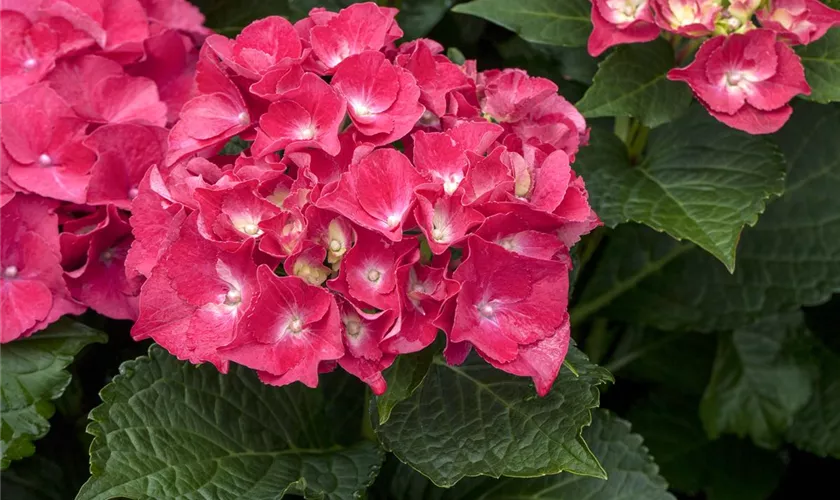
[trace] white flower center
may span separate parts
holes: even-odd
[[[38,64],[36,59],[30,57],[24,61],[22,65],[24,69],[28,71],[34,69],[37,65]]]
[[[246,125],[250,124],[250,118],[248,113],[244,111],[240,112],[237,116],[237,121],[242,125]]]
[[[486,318],[492,318],[493,314],[494,314],[494,310],[492,306],[488,304],[482,304],[484,305],[479,305],[478,308],[480,315]]]
[[[240,304],[242,299],[242,296],[240,291],[236,289],[230,289],[225,296],[225,304],[233,306]]]
[[[361,332],[361,325],[359,321],[352,319],[346,322],[345,325],[346,332],[349,336],[353,337],[357,337]]]
[[[18,268],[13,265],[9,265],[11,266],[6,267],[3,272],[4,277],[9,278],[14,278],[17,276],[18,272]]]
[[[128,197],[131,201],[132,200],[138,196],[139,192],[138,188],[134,187],[132,187],[128,192]]]
[[[743,80],[743,75],[737,71],[736,71],[726,73],[726,82],[728,86],[738,86]]]
[[[246,234],[250,236],[260,236],[263,232],[257,225],[252,223],[249,223],[242,226],[241,231]]]
[[[443,185],[445,193],[448,195],[452,195],[457,189],[462,181],[462,177],[458,176],[454,176],[446,180]]]
[[[41,166],[46,167],[51,166],[52,164],[52,158],[47,154],[46,153],[42,153],[38,158],[38,162]]]
[[[332,239],[329,243],[329,250],[334,253],[336,253],[340,251],[343,247],[342,243],[336,239]]]
[[[445,237],[445,231],[439,228],[433,228],[432,233],[433,239],[437,241],[442,241]]]
[[[359,103],[352,104],[354,113],[359,116],[368,116],[372,114],[372,113],[369,107],[363,104]]]
[[[315,135],[315,131],[313,126],[311,125],[309,126],[304,128],[299,131],[299,138],[302,140],[308,140],[312,139]]]
[[[375,269],[370,269],[367,274],[367,278],[369,281],[374,283],[379,281],[381,277],[381,273],[380,271]]]
[[[303,328],[303,324],[300,318],[295,318],[289,322],[287,329],[294,334],[297,334],[301,332]]]
[[[386,221],[387,225],[389,228],[393,228],[397,227],[400,223],[402,218],[398,215],[394,214],[389,216],[388,217]]]

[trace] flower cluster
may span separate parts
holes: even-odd
[[[202,14],[185,0],[37,0],[4,2],[0,17],[2,60],[0,67],[2,146],[0,150],[0,204],[2,208],[2,248],[0,252],[0,341],[7,342],[36,332],[65,314],[79,314],[89,307],[104,315],[119,319],[136,319],[139,281],[126,278],[123,263],[132,239],[127,213],[148,166],[162,161],[166,150],[167,124],[175,120],[183,103],[191,97],[199,44],[206,36]]]
[[[126,264],[130,277],[145,276],[134,338],[152,338],[181,359],[211,363],[224,373],[231,361],[253,368],[266,384],[282,385],[297,381],[315,387],[319,374],[339,366],[368,384],[379,395],[387,388],[381,372],[398,356],[428,347],[442,329],[447,335],[446,359],[459,364],[473,348],[491,364],[507,372],[534,378],[538,393],[546,395],[562,364],[569,342],[568,295],[571,245],[600,222],[588,203],[584,182],[569,166],[579,148],[587,139],[586,122],[551,81],[511,69],[477,72],[474,60],[458,66],[443,55],[441,45],[425,38],[396,46],[402,34],[393,9],[362,2],[335,13],[316,8],[294,25],[279,16],[253,22],[234,39],[211,35],[200,52],[196,75],[197,96],[187,102],[170,133],[165,161],[147,173],[133,202],[131,222],[136,237]],[[229,154],[234,143],[247,146],[237,156]]]
[[[840,13],[815,0],[592,0],[592,20],[594,27],[588,43],[589,53],[595,57],[614,45],[652,41],[664,30],[671,41],[678,47],[678,63],[688,56],[696,44],[680,42],[680,38],[696,39],[702,43],[691,64],[683,68],[676,68],[668,73],[668,79],[686,82],[712,116],[729,126],[754,134],[773,133],[783,126],[793,111],[788,102],[798,94],[811,94],[801,61],[792,49],[791,45],[806,45],[820,39],[832,26],[840,26]]]

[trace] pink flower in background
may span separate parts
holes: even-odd
[[[593,30],[589,38],[587,47],[589,54],[594,57],[598,56],[611,47],[619,44],[647,42],[653,40],[659,36],[659,27],[655,24],[648,0],[591,0],[592,4],[591,18],[593,26]]]
[[[146,195],[139,206],[150,210],[138,218],[156,221],[142,234],[160,236],[164,239],[137,245],[148,250],[143,258],[126,264],[133,238],[127,211],[140,194],[143,178],[151,186],[146,173],[152,167],[163,162],[168,131],[164,127],[178,116],[182,104],[192,96],[197,46],[208,31],[202,26],[203,16],[185,0],[44,0],[4,2],[0,17],[2,111],[2,157],[0,161],[0,201],[3,205],[2,301],[3,343],[41,330],[65,314],[81,314],[88,306],[106,316],[121,319],[137,318],[137,296],[142,279],[150,273],[176,220],[181,221],[186,214],[173,203],[168,189],[159,199]]]
[[[758,29],[742,34],[711,38],[702,45],[693,62],[684,68],[674,68],[668,74],[668,79],[686,82],[692,89],[698,99],[716,119],[732,127],[754,134],[763,134],[775,132],[786,122],[792,112],[789,101],[798,94],[810,94],[810,88],[805,79],[804,70],[800,60],[789,46],[777,40],[773,31],[765,29]]]
[[[756,12],[757,18],[763,27],[777,32],[782,39],[794,44],[810,44],[825,35],[830,28],[840,25],[840,11],[832,9],[817,0],[773,0]]]
[[[719,0],[650,0],[650,4],[653,10],[656,24],[664,30],[688,37],[706,36],[714,32],[716,21],[723,8],[723,2]]]
[[[64,314],[80,314],[86,307],[72,299],[63,277],[58,231],[58,218],[54,212],[59,203],[38,196],[19,194],[1,208],[0,215],[2,230],[0,241],[0,342],[4,343],[28,336],[55,321]]]

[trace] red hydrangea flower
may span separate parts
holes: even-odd
[[[179,235],[141,289],[139,317],[131,332],[136,340],[152,338],[180,359],[185,359],[195,363],[211,362],[222,372],[227,372],[228,356],[219,352],[219,348],[228,345],[234,338],[236,325],[241,321],[259,290],[257,283],[257,266],[253,259],[253,240],[249,240],[232,252],[225,251],[202,237],[196,228],[196,218],[192,215],[180,227]]]
[[[402,37],[403,33],[395,22],[396,9],[380,7],[372,2],[351,5],[336,15],[321,17],[327,19],[324,23],[315,22],[310,32],[310,41],[313,53],[317,59],[329,73],[348,57],[367,51],[379,51],[388,43]]]
[[[122,67],[114,61],[95,55],[88,55],[74,59],[64,59],[48,77],[50,85],[74,110],[79,116],[91,122],[104,123],[118,123],[137,122],[160,126],[166,125],[167,106],[160,100],[156,84],[150,79],[126,75]]]
[[[648,0],[590,0],[592,3],[591,18],[593,25],[593,30],[588,40],[588,53],[594,57],[598,56],[611,47],[619,44],[647,42],[653,40],[659,36],[660,29],[654,22],[653,15],[649,7]]]
[[[207,38],[206,42],[227,66],[243,77],[257,80],[286,59],[300,60],[302,53],[302,45],[293,26],[285,18],[277,16],[271,16],[254,22],[247,27],[237,36],[235,40],[231,40],[221,35],[213,35]]]
[[[0,55],[0,76],[2,83],[2,100],[7,101],[28,87],[38,82],[53,69],[59,46],[59,40],[57,34],[44,23],[33,23],[23,14],[9,10],[2,10],[0,14],[0,37],[2,37],[2,55]]]
[[[139,193],[139,184],[148,169],[153,165],[160,164],[163,160],[166,148],[166,138],[167,132],[164,128],[135,124],[113,124],[98,128],[84,141],[85,145],[96,153],[97,159],[92,168],[90,182],[87,195],[87,203],[94,205],[107,204],[111,203],[122,209],[129,209],[132,201]]]
[[[346,102],[332,87],[320,78],[311,73],[302,77],[298,87],[283,94],[281,99],[272,103],[260,119],[260,129],[252,148],[253,154],[260,156],[282,149],[288,152],[306,148],[318,148],[330,155],[334,156],[340,152],[338,133],[346,112]]]
[[[67,273],[67,283],[73,298],[106,316],[117,319],[129,319],[133,320],[137,318],[139,282],[128,279],[125,270],[125,259],[131,243],[131,229],[126,216],[120,213],[114,205],[109,205],[86,217],[65,222],[61,235],[62,263]]]
[[[333,185],[332,191],[323,194],[318,203],[319,207],[332,210],[342,214],[358,225],[381,233],[393,241],[402,240],[403,223],[409,215],[415,199],[414,189],[424,181],[404,155],[393,149],[378,149],[368,155],[342,175],[340,181]]]
[[[692,63],[686,67],[672,69],[668,74],[668,79],[687,82],[698,99],[716,119],[732,127],[754,134],[763,134],[775,132],[786,122],[793,110],[788,103],[796,95],[810,93],[801,62],[791,48],[783,42],[776,40],[774,31],[759,29],[723,37],[715,37],[704,42]]]
[[[315,387],[320,373],[341,367],[381,394],[388,388],[382,373],[400,355],[430,348],[441,329],[447,336],[446,360],[461,363],[472,348],[502,370],[534,379],[539,395],[545,395],[562,363],[569,341],[567,297],[571,245],[600,222],[590,207],[584,183],[572,170],[575,152],[587,141],[587,123],[551,81],[516,70],[477,71],[474,60],[459,67],[442,55],[443,47],[428,39],[394,46],[402,32],[394,21],[396,10],[365,2],[335,13],[316,8],[293,26],[278,17],[256,21],[234,40],[212,35],[197,58],[194,91],[171,130],[164,161],[151,145],[135,171],[127,166],[140,146],[131,141],[156,129],[147,124],[105,124],[83,142],[98,154],[94,177],[108,165],[120,178],[102,195],[99,181],[90,183],[89,202],[130,205],[135,238],[124,265],[131,280],[144,280],[134,337],[154,339],[181,359],[215,364],[223,372],[231,360],[254,370],[265,384],[283,385],[297,381]],[[134,64],[128,74],[167,83],[146,61]],[[132,132],[123,142],[136,146],[117,155],[106,138]],[[190,66],[182,51],[173,56],[171,76]],[[239,155],[228,154],[230,139],[251,141]],[[148,164],[136,195],[130,190]],[[159,51],[154,60],[170,61]]]
[[[95,160],[95,153],[82,144],[87,123],[80,119],[60,96],[44,83],[28,89],[2,105],[2,143],[12,162],[8,167],[9,178],[22,188],[41,195],[77,203],[84,203],[91,169]]]
[[[527,375],[533,378],[539,394],[546,394],[559,371],[569,340],[568,315],[566,311],[568,296],[568,267],[564,262],[535,259],[511,253],[474,235],[469,240],[469,256],[456,270],[453,276],[460,284],[453,327],[449,337],[452,342],[470,342],[487,361],[498,368],[520,375]]]
[[[236,338],[223,352],[230,359],[265,373],[263,380],[276,385],[284,385],[294,381],[300,381],[311,387],[317,386],[319,362],[324,361],[339,360],[344,354],[338,307],[332,295],[322,288],[311,286],[298,277],[277,277],[268,266],[261,266],[258,271],[259,292],[237,329]]]
[[[27,336],[45,327],[65,314],[80,314],[85,308],[72,299],[62,276],[61,258],[58,234],[58,219],[54,212],[58,203],[38,196],[18,194],[1,208],[0,214],[2,233],[0,239],[0,342],[4,343]]]
[[[367,313],[360,310],[348,302],[343,302],[341,306],[341,320],[345,352],[344,356],[338,360],[338,364],[345,370],[358,378],[370,386],[375,395],[380,395],[386,392],[387,384],[381,372],[392,364],[396,356],[392,354],[383,352],[380,346],[383,338],[392,326],[395,320],[396,312],[389,310],[376,313]]]
[[[832,9],[817,0],[772,0],[756,12],[757,18],[763,27],[777,32],[782,39],[790,43],[807,45],[817,40],[826,34],[829,29],[836,26],[840,26],[840,11]]]
[[[349,114],[356,128],[362,135],[368,136],[365,140],[377,145],[393,142],[405,136],[415,125],[425,110],[423,106],[419,104],[420,92],[415,80],[409,72],[390,63],[382,53],[368,51],[348,58],[337,68],[331,83],[347,100]]]

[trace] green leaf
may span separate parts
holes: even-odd
[[[812,90],[810,96],[802,96],[807,99],[823,103],[840,101],[840,29],[835,29],[828,30],[828,33],[820,39],[806,46],[797,47],[797,52],[805,69],[806,78]]]
[[[591,4],[586,0],[516,0],[474,0],[468,3],[456,5],[452,10],[457,13],[468,14],[480,17],[517,33],[524,39],[531,42],[574,47],[586,45],[591,28],[590,13]]]
[[[66,319],[61,319],[44,330],[29,337],[16,340],[0,347],[0,389],[0,416],[2,423],[0,434],[2,441],[2,469],[8,467],[11,461],[32,455],[35,451],[34,441],[44,436],[49,430],[49,420],[55,409],[52,400],[59,398],[71,381],[71,374],[65,369],[82,348],[94,342],[104,343],[108,338],[102,333],[77,322]]]
[[[393,408],[399,403],[410,397],[422,383],[428,372],[435,354],[435,349],[427,348],[419,352],[398,356],[392,365],[384,373],[387,383],[387,391],[382,395],[376,397],[376,404],[378,412],[378,421],[380,425],[385,424],[389,419]]]
[[[397,16],[397,21],[404,32],[403,40],[410,40],[426,36],[443,17],[452,5],[454,0],[403,0],[400,7],[400,11]]]
[[[530,75],[546,77],[553,80],[559,84],[569,80],[588,85],[591,84],[598,67],[598,60],[588,55],[585,48],[581,47],[572,48],[534,43],[530,43],[519,37],[512,37],[505,41],[497,44],[497,49],[507,65],[526,69]]]
[[[632,235],[614,236],[608,242],[589,285],[576,309],[590,314],[609,303],[601,313],[611,318],[632,323],[644,323],[658,328],[709,331],[733,329],[750,324],[767,315],[797,309],[802,305],[815,305],[826,301],[840,286],[840,176],[840,142],[836,139],[840,124],[840,106],[801,102],[796,105],[792,119],[775,137],[787,159],[789,172],[785,195],[769,205],[757,226],[744,230],[738,250],[738,269],[731,275],[702,252],[688,250],[674,258],[678,244],[665,237],[629,227]],[[605,191],[590,188],[596,210]],[[584,174],[588,188],[595,181]],[[621,262],[620,274],[616,275],[616,260]],[[645,258],[653,253],[656,259],[651,262]]]
[[[773,448],[780,444],[797,411],[807,403],[811,395],[813,374],[810,347],[812,340],[806,329],[801,312],[770,316],[753,325],[720,335],[714,367],[700,407],[700,415],[706,430],[713,439],[724,433],[734,433],[740,437],[749,436],[759,446]]]
[[[236,36],[242,29],[255,20],[274,15],[286,17],[294,21],[306,16],[309,10],[299,4],[299,0],[191,0],[197,6],[205,17],[205,25],[226,36]]]
[[[757,448],[748,441],[727,437],[713,441],[709,440],[697,415],[698,400],[677,392],[659,391],[632,409],[628,416],[635,430],[641,435],[660,468],[660,472],[675,490],[690,494],[704,491],[708,500],[766,500],[776,488],[784,472],[784,464],[778,454]]]
[[[106,499],[120,497],[135,499],[155,498],[278,499],[288,492],[319,499],[344,499],[357,497],[373,482],[383,459],[382,451],[372,442],[365,441],[343,446],[347,438],[359,434],[361,412],[354,409],[352,418],[343,404],[336,404],[336,398],[362,399],[360,385],[309,389],[299,384],[278,388],[262,384],[251,370],[234,365],[227,375],[221,375],[211,365],[195,366],[177,360],[155,344],[148,355],[122,364],[119,375],[102,392],[103,404],[92,411],[88,432],[94,436],[91,452],[91,478],[79,492],[78,500]]]
[[[735,266],[735,252],[741,232],[745,225],[754,225],[763,211],[767,200],[782,193],[784,182],[785,163],[776,146],[766,139],[731,129],[713,119],[699,105],[683,118],[667,126],[651,131],[647,152],[641,164],[631,168],[622,144],[617,137],[604,130],[592,129],[590,145],[579,153],[575,168],[585,178],[595,210],[608,225],[632,220],[666,232],[677,239],[688,239],[714,255],[732,271]]]
[[[609,116],[628,116],[638,118],[644,126],[653,128],[676,119],[686,111],[692,101],[692,94],[688,87],[682,83],[669,81],[666,77],[666,73],[675,66],[674,52],[670,44],[660,38],[648,43],[623,45],[609,55],[600,65],[590,88],[576,106],[585,117],[590,118]]]
[[[811,399],[797,414],[788,433],[788,440],[798,447],[802,449],[821,456],[831,456],[835,458],[840,458],[840,355],[823,344],[818,342],[815,347],[815,352],[817,357],[818,375]]]
[[[458,499],[489,500],[527,499],[534,500],[614,500],[620,498],[654,500],[674,500],[674,496],[667,492],[667,483],[659,474],[658,468],[638,434],[632,433],[630,423],[605,410],[599,410],[593,413],[592,425],[584,430],[583,435],[595,455],[599,457],[609,479],[589,478],[563,473],[528,479],[500,478],[472,478],[464,480],[449,490],[429,489],[427,481],[407,466],[401,467],[391,482],[390,494],[393,498],[419,500],[454,500]]]
[[[385,447],[440,486],[449,487],[466,476],[491,476],[534,477],[566,471],[578,474],[604,478],[605,472],[581,436],[581,430],[591,422],[591,409],[599,405],[599,392],[597,386],[611,380],[610,374],[587,360],[576,348],[570,347],[568,356],[550,393],[545,397],[539,398],[530,379],[506,374],[473,355],[461,366],[450,366],[439,356],[435,357],[423,383],[410,397],[394,406],[389,421],[375,426],[377,434]]]

